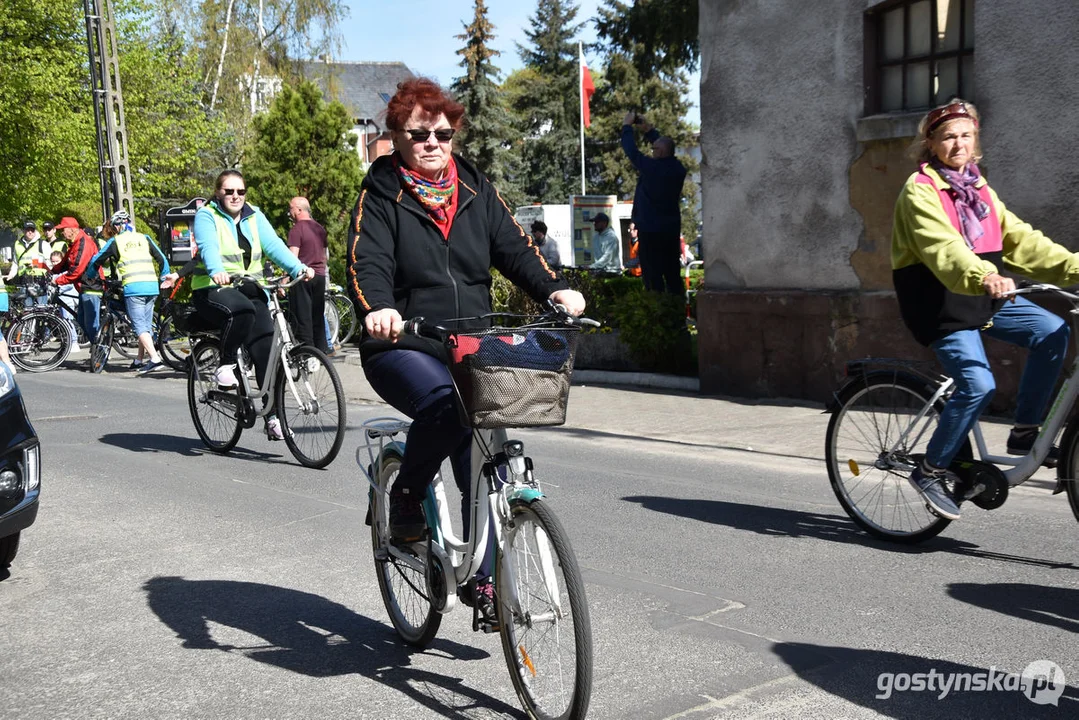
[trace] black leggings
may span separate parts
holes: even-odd
[[[198,289],[192,293],[192,302],[197,312],[207,325],[221,328],[221,348],[222,364],[234,364],[240,347],[245,346],[254,365],[259,386],[263,387],[268,364],[274,330],[265,292],[257,286],[247,283],[237,287],[219,287]]]

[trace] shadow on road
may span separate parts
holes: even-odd
[[[152,433],[114,433],[101,436],[100,441],[118,448],[135,452],[166,452],[190,457],[215,455],[199,439],[190,437]],[[255,460],[261,462],[288,464],[288,460],[279,455],[255,451],[237,447],[228,453],[228,457],[246,460]]]
[[[263,584],[232,581],[198,581],[177,577],[158,576],[144,583],[149,608],[182,639],[184,648],[196,650],[216,650],[243,655],[247,658],[313,677],[324,677],[356,673],[394,688],[440,716],[455,718],[476,718],[475,708],[482,708],[500,717],[523,718],[523,714],[515,707],[463,684],[462,680],[410,667],[412,655],[423,654],[464,661],[488,659],[489,653],[445,639],[436,639],[425,651],[405,645],[389,626],[358,614],[344,606],[314,594]],[[240,646],[214,640],[210,624],[226,627],[215,631],[223,637],[243,635],[245,644]]]
[[[1046,586],[1018,583],[954,583],[948,586],[948,594],[958,600],[1006,615],[1063,629],[1072,633],[1079,633],[1079,589]]]
[[[938,718],[999,718],[1076,717],[1079,712],[1079,689],[1071,685],[1065,686],[1058,706],[1051,704],[1036,704],[1027,697],[1017,677],[1004,680],[1003,674],[1024,672],[1024,667],[994,669],[1001,686],[990,691],[978,691],[977,673],[987,680],[990,669],[935,659],[885,651],[824,646],[802,643],[776,643],[771,648],[800,678],[835,696],[877,712],[883,717],[931,719]],[[925,689],[917,690],[908,681],[916,681],[919,673]],[[1047,690],[1039,690],[1034,697],[1041,701],[1048,700]],[[953,678],[944,694],[941,682],[948,683]],[[1030,657],[1031,662],[1047,658]],[[932,681],[934,690],[927,688]]]
[[[638,503],[645,509],[772,536],[805,537],[836,542],[857,544],[890,552],[912,554],[947,552],[989,560],[1042,567],[1050,569],[1079,569],[1074,563],[1041,559],[982,550],[976,544],[947,537],[938,536],[917,545],[905,545],[878,540],[864,533],[845,515],[826,514],[713,500],[675,498],[655,496],[629,496],[621,499],[628,502]]]

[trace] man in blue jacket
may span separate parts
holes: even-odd
[[[675,145],[670,137],[660,136],[658,132],[643,116],[631,111],[625,115],[621,137],[623,150],[639,174],[635,192],[632,217],[638,230],[639,246],[638,256],[642,276],[646,289],[680,295],[685,290],[680,275],[681,193],[687,172],[684,166],[674,155]],[[637,149],[633,125],[639,125],[644,132],[644,139],[652,144],[652,157],[645,156]]]

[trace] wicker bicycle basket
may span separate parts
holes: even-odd
[[[449,338],[450,370],[461,397],[466,423],[475,428],[528,427],[561,425],[565,422],[571,375],[579,329],[575,327],[494,328],[485,331],[457,333]]]

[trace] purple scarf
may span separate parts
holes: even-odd
[[[976,164],[970,163],[961,171],[954,170],[935,159],[931,165],[951,187],[955,193],[954,202],[962,233],[969,248],[974,249],[977,240],[985,234],[980,222],[989,215],[989,205],[982,200],[976,185],[981,177],[980,171]]]

